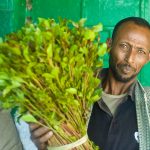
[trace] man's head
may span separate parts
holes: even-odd
[[[110,59],[109,61],[110,69],[115,79],[122,82],[127,82],[135,78],[141,69],[150,59],[150,24],[145,20],[141,18],[135,17],[131,17],[124,19],[117,23],[114,29],[112,37],[112,40],[110,44]]]

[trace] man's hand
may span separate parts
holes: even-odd
[[[53,135],[52,130],[51,132],[48,128],[44,127],[41,126],[35,123],[30,123],[29,125],[31,134],[31,138],[32,140],[38,148],[40,150],[46,150],[48,143],[48,141],[52,136]]]

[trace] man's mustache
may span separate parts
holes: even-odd
[[[127,67],[125,68],[128,68],[133,71],[136,72],[136,69],[129,64],[125,63],[126,64],[119,64],[119,67],[123,68]]]

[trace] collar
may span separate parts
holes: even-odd
[[[129,98],[128,97],[132,97],[130,99],[133,101],[135,101],[135,91],[134,93],[135,89],[134,91],[135,87],[135,85],[139,82],[136,80],[129,88],[128,92],[127,96],[128,95],[127,98],[123,101],[125,101]],[[102,97],[98,102],[99,107],[104,111],[108,113],[108,114],[112,116],[111,112],[110,111],[107,106],[102,99]],[[98,77],[102,79],[102,83],[106,78],[106,74],[108,73],[108,68],[105,68],[100,72]],[[99,87],[101,88],[101,84]]]

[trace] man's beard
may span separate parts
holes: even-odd
[[[136,77],[138,73],[132,74],[132,75],[127,77],[120,73],[119,72],[117,69],[118,67],[118,69],[122,67],[126,67],[127,66],[131,68],[133,72],[136,72],[136,70],[129,65],[127,64],[121,64],[116,67],[117,66],[113,63],[114,61],[112,58],[109,64],[110,66],[110,68],[114,77],[117,81],[124,82],[125,83],[130,81]]]

